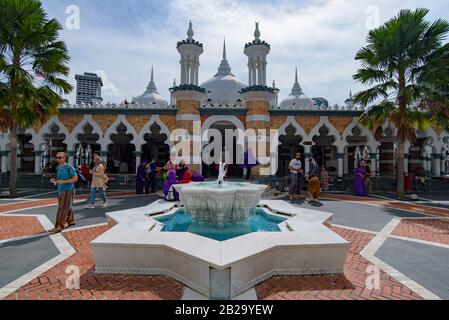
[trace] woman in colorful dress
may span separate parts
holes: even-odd
[[[366,196],[368,195],[365,187],[365,178],[367,175],[367,173],[365,169],[362,161],[358,161],[358,166],[355,171],[354,185],[357,196]]]

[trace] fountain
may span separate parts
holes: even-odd
[[[255,209],[260,200],[261,195],[268,186],[248,183],[234,182],[224,182],[225,170],[225,164],[220,162],[219,169],[219,173],[217,182],[205,182],[173,185],[180,195],[180,200],[186,213],[190,214],[194,223],[216,226],[219,228],[246,222],[257,213]]]
[[[342,273],[348,243],[323,224],[331,219],[332,214],[298,207],[281,200],[261,200],[261,195],[267,186],[241,182],[224,182],[225,164],[221,162],[218,181],[174,185],[180,195],[180,203],[158,200],[145,207],[107,213],[108,223],[111,228],[91,243],[97,273],[160,275],[171,277],[204,296],[214,299],[232,299],[272,276],[323,274],[335,274]]]

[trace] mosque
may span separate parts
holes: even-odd
[[[270,44],[262,40],[257,22],[253,40],[244,45],[244,53],[248,58],[248,78],[244,81],[236,78],[227,59],[225,43],[223,47],[223,55],[216,74],[204,83],[199,84],[200,57],[203,52],[203,44],[193,39],[194,31],[190,22],[186,40],[177,42],[177,50],[180,55],[180,82],[170,89],[170,101],[166,100],[159,94],[152,69],[149,83],[144,93],[123,104],[97,103],[76,105],[66,104],[60,106],[60,114],[32,128],[19,130],[18,167],[19,173],[41,175],[53,160],[58,151],[66,151],[72,164],[90,163],[93,152],[98,152],[107,161],[109,174],[133,175],[142,159],[157,158],[161,166],[166,162],[175,143],[181,139],[192,142],[202,138],[195,133],[193,122],[200,123],[200,134],[212,128],[223,132],[227,129],[277,129],[277,148],[267,155],[276,158],[278,164],[276,170],[268,175],[281,177],[286,175],[290,159],[299,151],[305,157],[314,156],[318,163],[328,167],[331,175],[341,177],[353,174],[355,162],[359,159],[371,159],[374,172],[379,175],[394,175],[397,151],[396,128],[388,123],[371,130],[360,125],[357,120],[364,111],[355,106],[351,93],[343,106],[330,106],[325,97],[310,98],[303,92],[296,72],[291,92],[285,99],[279,99],[279,92],[274,83],[267,84],[267,59],[271,49]],[[418,140],[414,145],[406,144],[405,171],[412,172],[418,166],[423,166],[430,176],[438,177],[449,173],[449,133],[431,128],[424,132],[417,132]],[[9,172],[9,134],[0,132],[0,151],[1,173]],[[189,157],[191,170],[211,176],[215,173],[212,167],[202,163],[201,154],[193,150]],[[244,176],[246,169],[236,165],[230,169],[230,175],[237,177]],[[189,134],[173,138],[173,131],[183,129]],[[268,136],[260,136],[256,138],[269,143]],[[260,175],[256,168],[254,175]]]

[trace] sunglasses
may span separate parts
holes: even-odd
[[[56,157],[56,159],[64,159],[64,157]]]

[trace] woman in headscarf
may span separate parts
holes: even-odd
[[[181,184],[187,184],[192,182],[191,180],[192,174],[188,169],[184,174],[182,181],[181,179]]]
[[[147,161],[143,159],[138,167],[136,177],[136,194],[143,194],[144,192],[144,188],[147,182],[147,174],[146,169]]]
[[[309,158],[308,186],[308,190],[309,196],[308,201],[312,202],[317,201],[319,200],[320,192],[320,169],[314,158]]]
[[[179,199],[179,195],[175,188],[171,186],[175,185],[173,184],[178,184],[178,182],[176,179],[176,175],[175,171],[171,170],[169,170],[167,175],[167,179],[164,184],[163,189],[164,196],[165,200],[170,201],[178,201]]]
[[[367,196],[367,192],[365,186],[365,178],[367,175],[367,173],[365,169],[362,161],[358,161],[358,166],[355,171],[354,185],[357,196]]]

